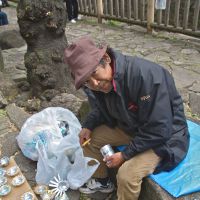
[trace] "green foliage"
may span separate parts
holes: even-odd
[[[109,20],[108,19],[107,24],[111,26],[116,26],[114,27],[118,26],[116,27],[120,26],[121,22],[114,20]]]
[[[6,111],[4,109],[0,109],[0,117],[5,116],[6,116]]]

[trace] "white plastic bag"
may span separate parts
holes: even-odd
[[[166,0],[156,0],[155,3],[155,8],[157,9],[161,9],[162,10],[166,9]]]
[[[39,113],[35,114],[28,119],[23,126],[20,133],[17,137],[18,144],[25,156],[33,160],[38,161],[37,165],[36,182],[39,184],[49,184],[49,182],[53,177],[59,175],[64,180],[68,180],[70,185],[71,189],[76,189],[82,185],[90,178],[97,168],[99,164],[97,160],[95,165],[89,167],[88,162],[95,159],[83,157],[83,152],[81,147],[80,147],[78,135],[81,129],[81,125],[75,115],[70,111],[66,109],[58,107],[51,107],[45,109]],[[67,134],[63,135],[63,129],[59,128],[59,123],[64,121],[67,126]]]

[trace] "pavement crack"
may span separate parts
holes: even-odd
[[[185,89],[189,89],[191,87],[195,84],[198,83],[196,80],[191,83],[191,84],[184,87]]]

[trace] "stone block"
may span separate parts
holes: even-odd
[[[1,153],[2,151],[2,156],[9,156],[9,157],[15,154],[19,149],[16,141],[16,137],[18,133],[19,132],[8,132],[5,134],[0,136],[0,144],[2,147]]]
[[[5,107],[6,105],[7,107],[8,102],[7,101],[4,97],[1,91],[0,92],[0,109]]]
[[[14,48],[18,48],[25,45],[25,42],[21,36],[19,32],[20,31],[14,30],[8,30],[6,31],[5,31],[1,33],[0,34],[0,46],[2,50],[7,49]]]
[[[31,115],[26,112],[21,108],[17,107],[15,104],[11,104],[7,106],[6,109],[6,110],[11,122],[15,124],[15,125],[18,129],[22,129],[21,128],[26,120],[31,116]]]

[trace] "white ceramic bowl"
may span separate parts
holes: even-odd
[[[14,167],[10,167],[9,170],[8,168],[6,172],[8,176],[14,176],[18,174],[19,172],[19,168],[16,166],[12,166]]]
[[[6,184],[6,185],[1,186],[0,189],[0,196],[4,196],[8,195],[11,191],[11,186],[10,186]]]
[[[12,179],[12,185],[14,186],[18,186],[22,185],[25,181],[25,177],[21,175],[19,175],[15,177]]]

